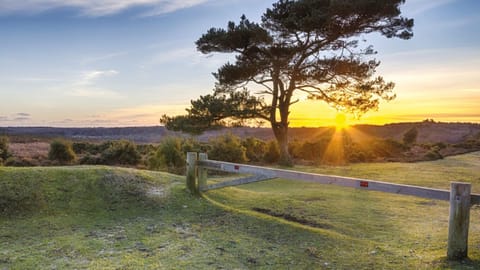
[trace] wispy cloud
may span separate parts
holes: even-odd
[[[19,112],[21,113],[17,113],[7,116],[0,116],[0,122],[18,124],[19,122],[24,123],[24,122],[32,120],[31,114],[23,112]]]
[[[76,83],[79,85],[91,85],[95,83],[95,82],[103,77],[108,77],[113,76],[118,74],[118,71],[114,70],[90,70],[92,71],[87,71],[83,72],[81,80]]]
[[[428,0],[409,0],[411,1],[407,1],[406,8],[409,12],[409,16],[418,15],[425,13],[429,11],[449,4],[457,1],[459,0],[434,0],[436,1]]]
[[[68,86],[69,91],[68,94],[72,96],[78,97],[101,98],[120,98],[122,97],[118,92],[105,88],[101,86],[103,80],[109,77],[115,76],[120,73],[115,70],[91,70],[89,71],[83,71],[79,77]]]
[[[0,14],[21,13],[34,14],[60,8],[77,8],[80,15],[96,17],[113,15],[124,11],[130,8],[144,8],[149,10],[148,12],[142,11],[144,13],[140,16],[151,16],[168,13],[202,4],[212,0],[21,0],[2,0],[0,3]]]

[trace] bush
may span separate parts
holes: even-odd
[[[297,150],[297,154],[301,159],[318,162],[322,160],[323,155],[325,152],[330,142],[330,140],[326,139],[322,139],[314,142],[306,142]]]
[[[249,137],[242,141],[242,144],[245,148],[246,152],[246,156],[249,161],[255,162],[259,162],[263,160],[264,154],[266,152],[267,148],[267,143],[259,139],[253,137]]]
[[[0,165],[1,165],[8,159],[10,155],[8,149],[8,137],[4,136],[0,136]]]
[[[434,149],[426,153],[424,157],[428,160],[434,160],[443,159],[443,157],[439,152]]]
[[[89,153],[88,153],[81,158],[80,158],[79,162],[80,164],[93,165],[99,165],[104,164],[104,160],[99,156],[101,155],[92,155]]]
[[[104,143],[99,146],[107,149],[103,150],[100,157],[105,164],[112,165],[120,164],[121,165],[135,165],[139,163],[141,159],[141,157],[134,143],[126,140],[118,141]]]
[[[62,164],[70,163],[75,160],[76,156],[72,148],[72,147],[71,143],[63,140],[54,140],[50,145],[50,151],[49,149],[48,157],[50,160],[59,162]]]
[[[280,151],[277,142],[272,140],[273,141],[269,141],[267,145],[267,151],[264,156],[264,161],[268,163],[277,163],[280,158]]]
[[[210,144],[211,148],[208,152],[209,159],[229,162],[242,163],[246,162],[247,160],[245,147],[241,144],[240,138],[230,133],[226,134],[210,140]]]
[[[168,137],[163,139],[159,145],[157,150],[152,154],[148,160],[148,168],[156,170],[162,169],[166,169],[170,172],[178,173],[184,170],[185,166],[185,154],[182,148],[183,141],[179,138],[175,137]]]

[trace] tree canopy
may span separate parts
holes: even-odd
[[[239,23],[229,22],[226,28],[211,28],[196,41],[197,49],[204,54],[217,53],[235,53],[235,62],[229,62],[220,67],[214,75],[217,81],[213,93],[192,101],[186,115],[171,117],[164,115],[161,120],[167,128],[197,133],[229,123],[234,125],[241,124],[247,119],[261,119],[270,123],[280,148],[282,162],[287,164],[291,162],[288,152],[288,133],[290,106],[298,101],[298,96],[303,94],[311,99],[324,101],[338,110],[361,114],[373,109],[377,109],[381,100],[391,100],[396,97],[393,91],[394,83],[385,81],[381,76],[374,76],[380,62],[372,57],[376,52],[371,45],[363,45],[366,34],[377,33],[388,38],[408,39],[412,37],[413,19],[401,17],[400,6],[405,0],[279,0],[263,14],[261,23],[250,22],[243,14]]]

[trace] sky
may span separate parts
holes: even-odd
[[[162,114],[174,115],[183,114],[190,101],[211,92],[215,82],[211,74],[232,57],[231,55],[204,55],[196,51],[194,42],[211,27],[226,27],[228,21],[238,21],[243,13],[252,21],[259,22],[262,14],[275,1],[257,0],[0,0],[0,126],[47,126],[70,127],[145,126],[158,125]],[[414,36],[411,40],[387,39],[378,35],[368,35],[364,37],[379,53],[374,57],[382,62],[376,73],[395,83],[396,100],[382,104],[378,111],[369,112],[357,120],[347,114],[349,124],[379,124],[418,121],[429,119],[445,122],[480,122],[480,26],[480,0],[407,0],[402,7],[402,15],[415,20]],[[321,102],[303,99],[291,108],[291,126],[328,126],[335,122],[337,112]]]

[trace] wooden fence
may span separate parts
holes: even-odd
[[[397,184],[385,182],[345,177],[307,173],[295,171],[269,168],[240,164],[209,160],[206,154],[202,153],[188,152],[187,157],[187,188],[193,194],[199,195],[201,192],[230,186],[234,186],[277,178],[282,178],[297,181],[297,180],[325,184],[368,190],[413,196],[423,198],[450,201],[450,207],[448,237],[447,258],[451,260],[460,260],[466,258],[468,254],[468,238],[470,207],[476,204],[480,204],[480,194],[471,194],[471,183],[452,182],[450,190],[435,189],[417,186]],[[207,170],[212,170],[249,175],[249,176],[229,181],[208,185],[207,182]]]

